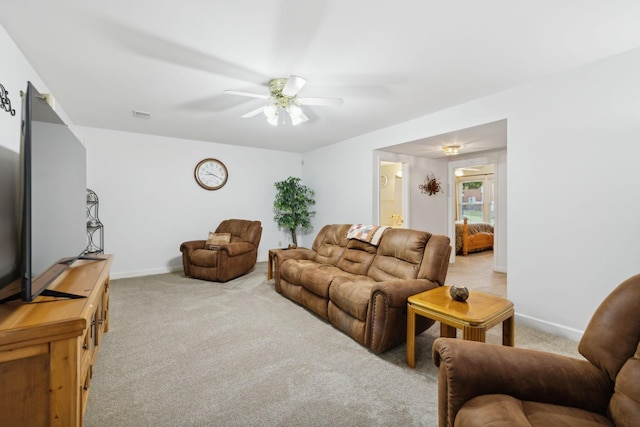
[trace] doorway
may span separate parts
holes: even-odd
[[[383,225],[395,227],[404,227],[405,223],[405,205],[403,173],[403,163],[390,161],[381,160],[379,167],[380,172],[379,181],[379,225]]]
[[[418,195],[416,189],[416,179],[421,180],[418,174],[409,173],[409,165],[414,169],[440,170],[442,175],[447,198],[440,203],[435,200],[430,200],[429,213],[429,227],[424,227],[431,232],[449,235],[453,244],[455,240],[456,198],[454,190],[456,168],[476,168],[483,165],[493,165],[494,181],[489,186],[491,193],[493,203],[483,210],[491,214],[489,221],[493,222],[495,232],[494,237],[493,272],[507,273],[507,118],[495,121],[421,138],[375,150],[377,154],[373,161],[374,177],[374,218],[382,219],[380,212],[381,201],[378,180],[383,159],[405,163],[405,186],[408,190],[403,194],[404,218],[405,227],[410,228],[414,225],[421,227],[411,217],[421,217],[420,202],[424,200],[424,195]],[[458,154],[448,156],[443,149],[448,146],[457,146]],[[452,250],[451,262],[455,262],[455,255]],[[480,203],[477,197],[473,203]]]

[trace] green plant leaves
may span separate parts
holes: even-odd
[[[290,177],[274,184],[277,190],[274,202],[275,215],[274,219],[279,226],[290,231],[292,235],[292,242],[297,245],[296,230],[299,228],[303,230],[309,230],[312,228],[311,223],[311,217],[315,215],[315,211],[312,211],[308,208],[315,203],[314,197],[315,193],[312,189],[300,183],[301,179],[296,177]]]

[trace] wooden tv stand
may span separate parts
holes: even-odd
[[[0,305],[0,424],[6,426],[81,426],[87,401],[94,364],[103,336],[109,329],[109,276],[113,255],[102,255],[103,260],[77,260],[48,287],[53,290],[86,296],[79,299],[65,299],[41,296],[31,302],[15,301]]]

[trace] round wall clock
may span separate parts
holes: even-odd
[[[386,175],[382,174],[380,177],[380,187],[384,188],[385,187],[388,185],[388,178]]]
[[[195,179],[200,186],[208,190],[216,190],[221,188],[226,184],[228,177],[228,171],[224,163],[219,160],[211,158],[201,160],[196,166],[194,173]]]

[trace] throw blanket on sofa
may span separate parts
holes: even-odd
[[[384,232],[391,227],[387,226],[367,225],[359,224],[355,224],[350,227],[347,233],[347,239],[355,239],[367,242],[375,246],[377,246]]]

